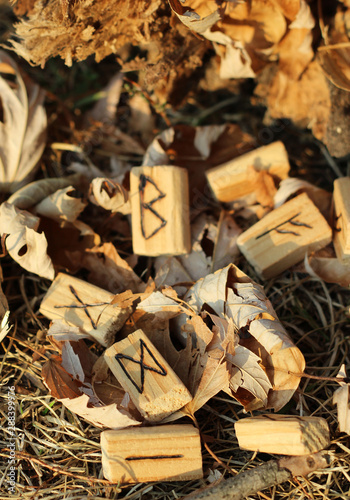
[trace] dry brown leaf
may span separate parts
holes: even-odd
[[[268,77],[266,83],[262,78],[256,88],[255,93],[260,96],[266,98],[266,103],[268,107],[268,114],[266,119],[271,118],[277,119],[287,117],[294,121],[297,125],[303,128],[310,128],[315,136],[322,140],[325,134],[330,111],[330,97],[327,82],[319,65],[316,61],[312,61],[298,80],[292,79],[285,73],[278,71],[271,77],[271,73],[264,75]],[[298,106],[294,105],[297,101]]]
[[[121,403],[105,405],[99,399],[95,392],[91,383],[95,358],[82,340],[78,342],[64,342],[62,350],[62,356],[54,356],[44,364],[42,371],[43,380],[49,389],[52,396],[59,400],[71,411],[84,418],[97,427],[108,427],[114,429],[122,428],[134,425],[138,425],[142,423],[134,418]],[[116,395],[120,392],[116,387]]]
[[[48,253],[56,269],[64,269],[74,273],[82,267],[82,260],[86,250],[94,247],[100,244],[100,238],[98,234],[93,231],[91,227],[79,220],[74,221],[73,223],[66,221],[59,223],[52,219],[41,217],[39,229],[45,234],[48,244]]]
[[[89,407],[89,396],[83,393],[81,396],[71,399],[64,398],[59,400],[67,409],[83,418],[97,427],[101,428],[120,429],[141,424],[142,423],[131,416],[123,408],[119,409],[117,404],[111,404],[98,407]]]
[[[340,432],[344,432],[350,435],[350,384],[340,381],[338,382],[342,386],[336,390],[333,395],[333,404],[337,404],[337,412]],[[340,369],[336,377],[346,378],[346,371],[344,363]]]
[[[266,171],[258,171],[252,166],[248,168],[249,174],[249,180],[254,186],[254,192],[257,202],[262,206],[262,211],[260,214],[260,218],[268,212],[272,210],[274,203],[274,197],[277,191],[274,180],[271,174]]]
[[[49,389],[52,396],[57,399],[67,398],[72,399],[78,397],[83,393],[80,390],[79,385],[66,370],[63,369],[61,365],[62,360],[61,356],[53,356],[43,365],[42,372],[43,381]]]
[[[166,295],[159,291],[156,291],[152,293],[138,304],[137,309],[143,311],[147,313],[156,315],[159,319],[163,320],[167,320],[178,315],[183,312],[187,312],[187,309],[177,301],[172,298],[167,297]]]
[[[234,262],[240,253],[237,244],[237,239],[242,231],[228,211],[222,210],[219,218],[217,231],[217,235],[213,252],[212,273],[226,266],[230,263]]]
[[[51,260],[47,253],[47,248],[48,244],[44,233],[38,233],[37,230],[39,226],[39,218],[23,210],[19,210],[13,205],[5,201],[0,207],[0,234],[7,235],[5,242],[6,248],[12,258],[21,266],[28,271],[49,279],[53,279],[55,274],[53,265]]]
[[[273,0],[274,3],[280,7],[284,15],[290,20],[294,20],[298,13],[300,9],[300,6],[301,0]]]
[[[92,283],[113,293],[119,293],[128,289],[134,292],[143,292],[146,286],[144,282],[135,274],[133,270],[125,260],[121,258],[113,244],[107,242],[100,246],[94,246],[93,248],[87,249],[82,257],[81,263],[81,267],[85,268],[89,270],[89,281]]]
[[[331,25],[327,27],[327,36],[325,40],[325,45],[321,45],[317,53],[317,58],[325,74],[330,81],[339,88],[350,92],[350,40],[349,33],[350,11],[349,6],[346,12],[341,6],[338,6],[338,11],[332,20]],[[337,44],[344,45],[339,47]],[[330,46],[329,50],[326,46]]]
[[[111,179],[98,177],[100,178],[94,178],[91,182],[89,196],[89,200],[96,205],[100,206],[106,210],[110,210],[112,213],[117,212],[121,213],[125,215],[131,213],[131,207],[128,198],[128,193],[122,186]]]
[[[169,0],[170,5],[174,12],[183,23],[186,26],[190,29],[205,36],[205,32],[210,30],[210,29],[221,17],[215,1],[203,2],[197,2],[189,1],[181,2],[178,0]],[[191,10],[186,10],[188,5]]]
[[[299,179],[297,178],[289,177],[282,180],[274,197],[274,208],[277,208],[287,201],[291,196],[303,193],[304,191],[308,196],[318,208],[327,220],[330,221],[330,215],[332,200],[332,194],[304,180]]]
[[[189,389],[193,397],[192,401],[186,405],[182,411],[191,415],[192,415],[206,403],[210,399],[222,390],[228,392],[229,374],[224,354],[222,352],[219,357],[211,355],[215,354],[212,350],[211,353],[207,353],[203,356],[199,357],[198,364],[195,363],[190,373],[189,379],[192,383]]]
[[[0,65],[8,66],[15,77],[15,82],[12,86],[4,77],[0,76],[0,93],[3,117],[0,123],[0,160],[1,174],[0,181],[2,190],[13,192],[26,182],[34,173],[45,146],[47,121],[46,114],[43,104],[45,94],[40,87],[27,79],[25,83],[17,65],[4,51],[0,51]]]
[[[78,327],[69,324],[63,320],[57,319],[51,322],[48,330],[46,335],[53,337],[57,341],[77,341],[86,338],[90,338],[90,336]]]
[[[191,231],[192,249],[190,253],[184,255],[178,256],[178,258],[184,268],[190,276],[192,281],[196,281],[211,272],[212,266],[212,256],[215,242],[217,238],[217,224],[215,218],[202,213],[191,225]]]
[[[1,284],[3,280],[3,275],[1,265],[0,268],[0,322],[0,343],[5,338],[9,331],[10,331],[11,327],[8,322],[10,312],[7,299],[2,289]]]
[[[254,386],[254,393],[262,395],[262,387],[267,392],[268,382],[273,389],[269,391],[266,407],[273,407],[276,411],[282,408],[292,396],[300,381],[300,374],[304,371],[305,363],[302,353],[294,345],[278,320],[275,312],[265,295],[262,287],[254,282],[234,265],[230,265],[198,281],[186,294],[185,299],[194,310],[200,312],[203,307],[211,309],[221,319],[232,319],[237,332],[240,336],[240,345],[247,348],[260,359],[254,358],[254,369],[260,366],[261,370]],[[250,399],[245,396],[244,402],[238,393],[237,398],[243,403],[246,409],[255,409],[262,405],[251,393]],[[236,387],[240,379],[236,371],[232,385]],[[227,355],[227,360],[233,364],[231,357]],[[248,381],[246,385],[252,385],[253,374],[252,379]],[[246,388],[241,385],[240,390]]]
[[[85,117],[86,121],[92,120],[97,121],[104,123],[114,123],[118,104],[119,103],[123,82],[124,75],[121,72],[112,77],[108,84],[101,92],[102,97],[98,101],[94,106],[92,110],[86,113]]]
[[[57,191],[45,198],[35,206],[35,213],[45,216],[58,222],[64,221],[75,222],[77,218],[86,207],[87,203],[80,198],[75,196],[75,189],[73,186],[69,186],[58,190]]]
[[[226,354],[226,359],[238,370],[232,369],[233,373],[230,379],[230,388],[233,392],[236,399],[240,400],[238,393],[238,389],[242,388],[246,390],[258,400],[253,403],[258,407],[267,407],[268,403],[268,397],[270,389],[272,389],[272,385],[265,371],[261,365],[261,358],[248,349],[241,345],[237,345],[235,349],[234,355]],[[230,394],[233,393],[229,390],[225,390]]]
[[[328,283],[335,283],[346,288],[350,287],[350,263],[343,262],[336,258],[334,250],[329,247],[309,256],[305,256],[304,265],[306,272],[313,276],[323,280]]]
[[[154,279],[157,289],[165,285],[172,286],[179,295],[181,296],[185,294],[187,290],[187,288],[183,286],[175,286],[179,283],[191,282],[192,279],[185,269],[176,257],[161,256],[156,258],[154,264],[156,272]]]
[[[131,114],[129,121],[128,126],[130,133],[140,135],[143,145],[148,146],[152,141],[155,135],[156,123],[155,116],[153,116],[149,102],[142,94],[138,93],[137,92],[129,101],[130,112]]]
[[[63,189],[70,186],[76,186],[79,182],[81,178],[80,174],[76,174],[65,178],[51,178],[38,180],[24,186],[11,195],[7,201],[20,209],[29,210],[39,203],[59,190]]]
[[[213,333],[204,322],[202,317],[198,315],[194,315],[187,320],[187,325],[192,325],[194,335],[192,336],[194,343],[194,348],[198,349],[199,354],[203,355],[207,349],[208,345],[212,342],[214,335]],[[212,346],[210,350],[214,350]]]

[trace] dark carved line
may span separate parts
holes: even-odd
[[[136,360],[130,356],[119,353],[115,355],[115,358],[127,377],[141,395],[143,393],[144,387],[145,371],[148,370],[159,374],[163,376],[167,376],[167,371],[162,366],[147,346],[143,339],[140,339],[140,360]],[[124,365],[121,360],[126,359],[136,364],[140,364],[141,376],[141,387],[135,382],[127,371]],[[144,363],[144,352],[145,348],[153,360],[159,368],[159,371],[158,369]]]
[[[139,182],[140,204],[140,208],[141,216],[140,220],[141,226],[141,232],[144,238],[147,240],[149,239],[159,232],[167,223],[167,222],[152,206],[152,205],[166,196],[166,194],[161,191],[156,184],[153,179],[141,173]],[[151,234],[147,235],[145,234],[144,223],[144,211],[149,210],[162,222]],[[159,194],[157,197],[148,202],[149,203],[144,202],[144,195],[145,189],[147,182],[152,184],[157,190]]]
[[[341,213],[337,216],[335,216],[335,222],[337,223],[340,218],[342,217],[342,213]],[[341,228],[337,227],[335,227],[333,228],[335,232],[341,232]]]
[[[82,301],[79,297],[76,291],[72,285],[69,285],[69,288],[74,297],[75,297],[80,304],[81,305],[55,305],[54,308],[72,308],[83,309],[85,313],[89,319],[94,330],[98,329],[88,310],[86,309],[89,307],[94,307],[99,306],[106,305],[110,304],[108,302],[104,302],[93,304],[87,304]]]
[[[300,234],[296,232],[288,230],[284,230],[278,229],[282,226],[289,223],[295,226],[304,227],[311,229],[313,227],[308,224],[298,221],[293,220],[301,214],[301,212],[300,212],[298,213],[287,220],[273,227],[257,236],[256,239],[258,239],[270,233],[270,232],[275,231],[282,234],[292,234],[296,236],[300,236]]]
[[[182,458],[185,456],[181,454],[177,454],[179,455],[169,455],[149,456],[134,456],[128,457],[124,460],[131,461],[142,460],[169,459]]]

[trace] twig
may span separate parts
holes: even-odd
[[[330,453],[323,451],[310,455],[294,457],[283,457],[278,460],[272,460],[260,466],[241,473],[236,476],[204,489],[199,490],[183,498],[185,499],[198,500],[204,499],[227,500],[240,500],[261,490],[290,480],[295,476],[305,476],[309,473],[329,466],[331,461]]]

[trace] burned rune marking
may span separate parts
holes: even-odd
[[[156,202],[164,198],[167,195],[161,191],[156,184],[153,179],[141,173],[139,183],[140,202],[141,218],[141,231],[143,236],[146,240],[151,238],[167,224],[167,221],[152,207]],[[146,210],[151,211],[160,221],[159,226],[150,234],[146,236],[144,225],[144,216]],[[145,190],[147,183],[152,184],[155,188],[158,191],[159,195],[148,202],[144,202]]]
[[[342,217],[342,213],[338,214],[340,215],[335,215],[334,220],[335,218],[335,222],[334,231],[337,232],[341,232],[341,228],[340,227],[336,227],[338,222],[341,218]]]
[[[53,307],[58,308],[68,308],[83,309],[85,314],[89,319],[94,330],[98,329],[96,324],[92,318],[87,308],[90,307],[96,307],[110,304],[107,302],[103,302],[91,304],[84,303],[80,298],[72,285],[68,285],[71,292],[76,299],[79,303],[80,304],[64,305],[56,305]]]
[[[311,229],[313,227],[308,224],[299,221],[293,220],[296,218],[302,213],[300,212],[298,213],[287,220],[273,227],[257,236],[256,239],[258,239],[268,234],[273,231],[276,231],[277,233],[284,234],[291,234],[295,236],[300,236],[300,234],[295,231],[290,230],[286,229],[279,229],[286,224],[290,224],[294,226],[305,227]]]
[[[150,460],[168,459],[182,458],[185,456],[181,454],[176,454],[178,455],[165,455],[145,456],[134,456],[126,457],[125,460],[128,461],[146,460]]]
[[[144,389],[145,371],[147,370],[152,371],[159,374],[163,376],[167,375],[165,368],[161,366],[161,365],[154,355],[147,346],[145,342],[140,338],[140,360],[136,360],[130,356],[119,353],[115,355],[115,358],[126,375],[127,377],[132,383],[140,394],[142,394]],[[136,383],[127,371],[123,363],[122,364],[122,359],[126,359],[136,364],[140,364],[141,386]],[[158,368],[156,368],[145,363],[144,364],[144,359],[145,349],[156,364]]]

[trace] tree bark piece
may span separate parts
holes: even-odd
[[[143,332],[142,330],[137,330],[125,339],[116,343],[105,351],[105,358],[108,365],[115,376],[143,416],[150,421],[159,421],[176,411],[192,400],[191,394],[179,378]]]
[[[42,302],[40,308],[40,312],[51,320],[56,319],[61,319],[72,325],[79,327],[104,346],[112,345],[115,333],[120,330],[131,313],[131,308],[121,308],[111,303],[115,295],[107,291],[89,283],[74,277],[61,273],[59,273],[51,285]]]
[[[101,433],[102,464],[104,476],[112,482],[131,483],[137,483],[153,481],[178,481],[198,479],[203,477],[202,466],[202,461],[199,431],[193,425],[166,425],[162,426],[135,428],[129,428],[121,430],[108,430]]]
[[[336,253],[338,259],[350,263],[350,200],[349,196],[350,190],[350,177],[345,177],[334,180],[334,192],[333,196],[334,202],[334,240],[333,240]]]
[[[284,271],[302,260],[307,252],[319,250],[331,242],[332,238],[332,232],[327,222],[318,209],[304,192],[268,214],[262,219],[240,235],[237,240],[238,247],[247,259],[261,276],[266,279],[273,277]]]
[[[198,500],[206,499],[225,500],[240,500],[257,492],[292,479],[295,476],[305,476],[314,471],[328,467],[331,462],[330,455],[326,452],[323,451],[310,455],[298,457],[284,457],[278,460],[272,460],[262,465],[241,473],[236,476],[204,489],[197,491],[183,498],[185,499]]]
[[[285,455],[305,455],[317,452],[325,448],[330,444],[329,431],[328,425],[325,419],[317,417],[300,417],[294,416],[269,414],[269,415],[246,418],[241,419],[236,422],[235,427],[236,434],[240,448],[255,451],[270,453],[277,453]]]
[[[242,197],[254,191],[254,183],[250,182],[250,168],[252,167],[258,171],[264,170],[269,172],[273,176],[280,180],[287,177],[290,167],[287,152],[282,142],[277,141],[266,146],[261,147],[238,157],[227,163],[211,169],[206,172],[208,182],[217,200],[223,202],[230,202]]]
[[[151,167],[145,166],[132,168],[130,176],[130,194],[132,217],[132,227],[133,249],[135,254],[141,255],[156,256],[169,254],[174,255],[181,255],[191,252],[191,242],[189,212],[189,193],[187,169],[171,166],[159,166]]]

